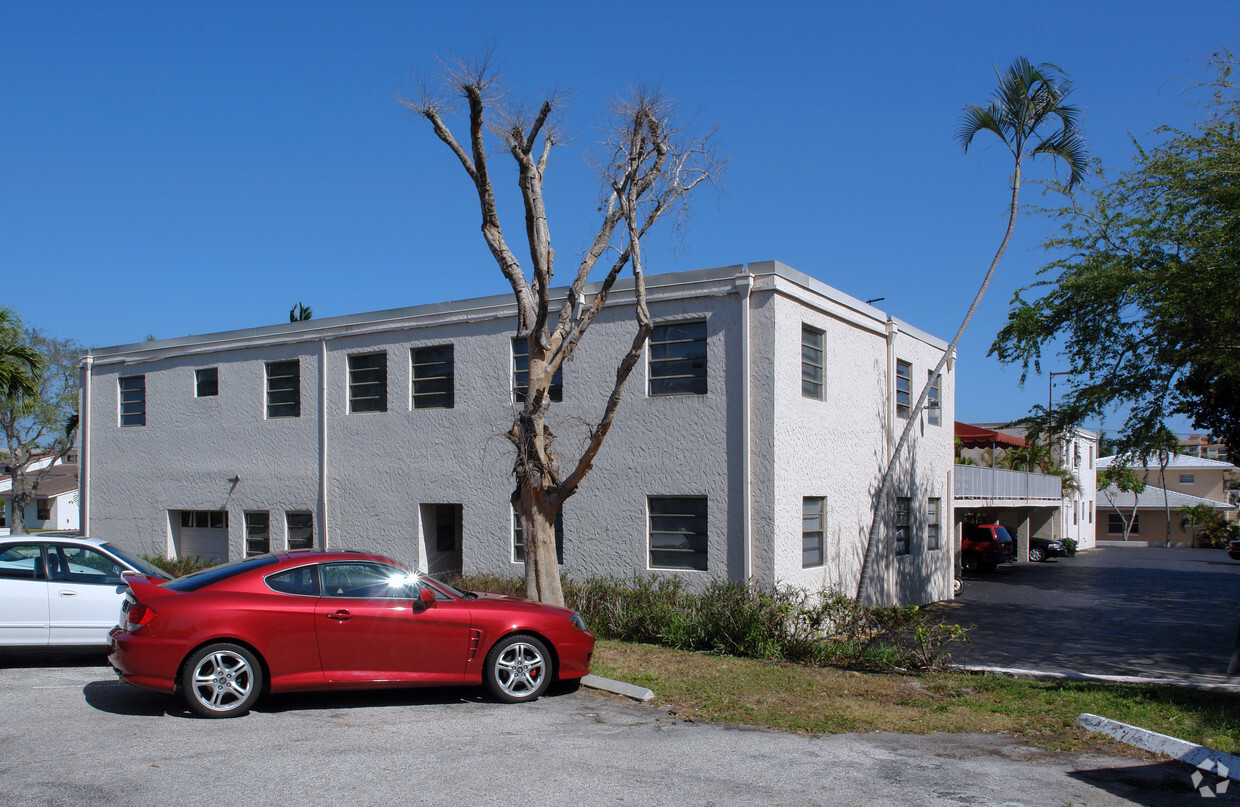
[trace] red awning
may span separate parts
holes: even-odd
[[[967,448],[1008,447],[1021,447],[1027,443],[1024,439],[989,429],[960,422],[955,422],[954,427],[955,437]]]

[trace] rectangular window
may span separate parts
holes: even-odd
[[[704,395],[707,391],[707,365],[706,320],[667,323],[653,327],[649,339],[649,395],[656,396],[691,394]]]
[[[248,512],[244,513],[246,537],[246,556],[266,554],[270,551],[270,517],[268,512]]]
[[[195,397],[210,397],[218,395],[218,368],[212,367],[195,370]]]
[[[651,568],[662,569],[707,571],[707,497],[648,497],[649,519],[649,559]]]
[[[1195,484],[1195,473],[1181,473],[1179,476],[1179,483],[1183,485],[1188,485]]]
[[[1118,514],[1108,514],[1108,535],[1118,535],[1122,536],[1124,533],[1124,518]],[[1134,535],[1139,533],[1139,515],[1132,516],[1132,526],[1129,534]]]
[[[514,402],[520,403],[524,402],[529,382],[529,364],[528,341],[523,338],[512,338],[512,354],[513,372],[512,385]],[[563,369],[562,365],[555,373],[548,391],[550,400],[554,402],[562,402],[562,381]]]
[[[181,526],[189,528],[210,529],[226,529],[228,525],[228,512],[223,510],[203,511],[181,510]]]
[[[941,500],[938,498],[928,498],[927,503],[926,532],[926,550],[931,551],[940,549],[940,506]]]
[[[313,516],[308,512],[286,512],[287,541],[289,550],[314,549]]]
[[[903,360],[896,360],[896,413],[898,417],[907,419],[911,412],[911,382],[912,374],[911,363]]]
[[[50,500],[44,499],[38,499],[36,502],[36,518],[38,521],[45,522],[51,519],[51,504]]]
[[[895,549],[897,555],[907,555],[910,551],[911,501],[910,497],[897,497],[896,502],[895,525]]]
[[[144,426],[146,413],[145,388],[145,375],[118,377],[119,390],[120,422],[121,427],[136,426]]]
[[[454,407],[454,352],[452,345],[411,349],[412,379],[412,409],[450,409]]]
[[[825,546],[825,497],[804,497],[803,501],[802,516],[802,560],[803,568],[810,568],[824,566]]]
[[[1073,522],[1074,526],[1078,524],[1079,514],[1079,502],[1074,502]]]
[[[351,413],[380,412],[387,412],[387,352],[348,355],[349,389],[349,407]]]
[[[298,360],[266,363],[266,412],[268,418],[293,418],[300,417],[300,366]]]
[[[927,422],[931,425],[941,425],[942,420],[941,385],[941,375],[936,375],[931,371],[927,371],[931,382],[927,402]]]
[[[824,353],[825,333],[804,324],[802,330],[801,357],[802,381],[802,396],[818,400],[825,400],[825,372]]]
[[[513,562],[523,563],[525,559],[523,535],[523,529],[514,508],[513,513]],[[562,509],[555,515],[554,528],[557,563],[563,565],[564,561],[563,548],[564,540],[563,511]]]

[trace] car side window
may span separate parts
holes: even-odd
[[[311,596],[319,596],[319,581],[316,566],[303,566],[275,574],[266,578],[267,585],[275,591],[282,593]]]
[[[90,547],[58,544],[49,544],[47,562],[50,576],[54,581],[114,586],[122,584],[121,573],[124,567],[116,560]]]
[[[40,544],[9,544],[0,548],[0,578],[14,579],[41,580],[45,578],[42,554],[42,548]]]
[[[323,597],[375,599],[412,599],[417,597],[419,585],[413,575],[401,569],[379,564],[363,562],[337,562],[322,564]]]

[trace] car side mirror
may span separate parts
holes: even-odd
[[[418,600],[422,603],[423,607],[427,609],[435,607],[437,600],[433,591],[427,586],[422,586],[419,592]]]

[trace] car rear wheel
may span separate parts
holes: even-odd
[[[1046,559],[1045,551],[1038,547],[1031,547],[1029,553],[1029,560],[1033,562],[1040,562]]]
[[[981,564],[978,555],[974,552],[967,552],[962,555],[962,570],[968,572],[976,572]]]
[[[545,692],[550,683],[552,668],[551,656],[544,643],[535,637],[527,635],[515,635],[506,638],[497,643],[488,654],[485,661],[484,676],[486,686],[497,699],[509,703],[533,701]]]
[[[250,650],[234,644],[220,643],[203,647],[190,656],[183,669],[181,681],[183,694],[190,709],[200,716],[208,718],[223,718],[243,715],[252,708],[262,690],[263,672],[258,659]]]

